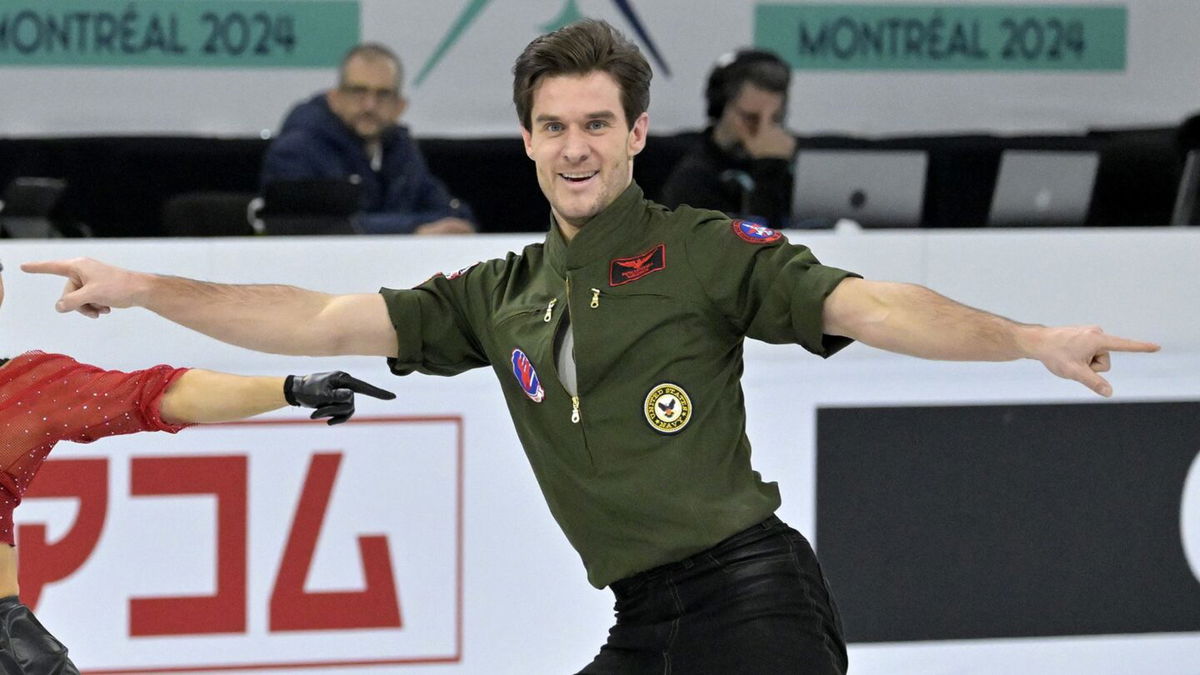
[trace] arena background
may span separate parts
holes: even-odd
[[[363,401],[355,423],[331,430],[286,410],[255,423],[61,446],[19,513],[24,591],[87,673],[571,673],[592,658],[611,621],[611,595],[588,587],[580,563],[549,515],[514,434],[492,373],[481,369],[456,378],[392,378],[381,359],[300,359],[258,354],[216,343],[134,309],[97,321],[51,313],[61,283],[16,272],[17,262],[82,254],[141,269],[234,282],[281,282],[345,293],[411,285],[536,241],[537,234],[454,239],[348,238],[4,241],[7,297],[0,319],[5,353],[42,348],[125,370],[165,362],[263,375],[340,367],[399,392],[396,402]],[[756,469],[782,486],[783,516],[813,540],[845,612],[854,674],[1195,673],[1200,662],[1200,466],[1195,404],[1200,400],[1200,323],[1194,271],[1200,258],[1200,235],[1193,228],[1117,227],[1102,230],[791,232],[827,262],[873,277],[923,283],[962,301],[1028,322],[1100,324],[1111,333],[1162,342],[1163,353],[1115,358],[1111,402],[1049,375],[1037,363],[961,364],[905,359],[857,345],[824,362],[795,348],[748,344],[745,383]],[[394,45],[409,66],[415,132],[445,137],[516,136],[508,97],[511,59],[542,28],[575,13],[605,18],[634,34],[633,16],[672,74],[656,66],[651,126],[662,133],[700,127],[700,82],[718,53],[755,41],[758,13],[816,5],[751,3],[549,1],[393,2],[0,2],[8,30],[0,50],[0,129],[5,136],[137,135],[260,136],[299,97],[326,86],[341,45],[319,41],[371,39]],[[1054,68],[1043,52],[1009,62],[897,58],[797,66],[790,124],[806,133],[1067,133],[1091,127],[1171,126],[1200,107],[1199,3],[1165,0],[1122,3],[1055,2],[838,5],[824,12],[919,12],[923,21],[1050,26],[1048,11],[1104,9],[1108,14],[1060,15],[1123,37],[1124,50],[1079,48],[1072,67]],[[120,16],[133,8],[142,48],[158,15],[162,54],[38,46],[28,32],[50,9]],[[293,53],[312,62],[298,68],[278,49],[262,59],[170,49],[171,12],[199,27],[188,48],[205,43],[204,29],[295,13]],[[305,28],[305,15],[327,20],[328,31]],[[330,603],[354,611],[328,615]]]
[[[841,132],[861,134],[1070,131],[1093,127],[1173,124],[1200,107],[1200,45],[1193,34],[1200,23],[1200,4],[1184,0],[983,2],[765,3],[737,0],[695,3],[684,0],[468,0],[429,3],[415,0],[307,1],[204,0],[186,3],[157,0],[135,2],[2,0],[0,14],[11,26],[0,42],[0,129],[11,135],[127,133],[253,135],[276,128],[286,109],[300,97],[331,85],[330,65],[356,37],[392,45],[407,66],[412,105],[406,117],[417,135],[447,137],[515,134],[510,67],[522,47],[544,29],[576,16],[604,17],[648,50],[653,45],[652,129],[662,134],[703,125],[701,94],[705,75],[720,54],[757,41],[776,48],[799,65],[790,104],[789,124],[802,133]],[[912,53],[884,39],[878,60],[830,55],[859,53],[836,21],[842,18],[915,21]],[[957,25],[969,46],[973,28],[994,41],[986,58],[961,56],[950,46]],[[118,36],[108,49],[96,44],[101,13],[117,24],[129,17],[129,54]],[[823,58],[801,58],[798,35],[803,22],[814,43],[823,25],[831,30]],[[48,16],[65,24],[72,11],[92,14],[88,22],[77,20],[66,43],[50,38]],[[809,20],[787,10],[833,7]],[[172,42],[170,28],[173,16],[179,29]]]

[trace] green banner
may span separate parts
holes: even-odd
[[[1037,5],[995,4],[971,4],[758,4],[755,11],[755,45],[775,51],[799,70],[945,70],[1124,71],[1126,62],[1127,9],[1120,4]]]
[[[40,66],[294,68],[334,66],[339,63],[344,52],[360,41],[360,14],[358,0],[261,0],[205,1],[151,0],[128,2],[97,0],[56,0],[50,3],[37,0],[0,0],[0,65]]]

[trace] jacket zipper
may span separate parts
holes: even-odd
[[[572,396],[572,403],[573,409],[571,419],[573,423],[580,423],[581,417],[579,406],[579,396]],[[597,308],[599,304],[600,289],[596,288],[591,288],[592,296],[589,305],[590,308]],[[569,302],[569,280],[568,282],[568,304]]]
[[[583,417],[583,413],[580,412],[580,397],[571,395],[571,424],[578,424]],[[571,276],[565,275],[566,287],[566,316],[571,316]],[[575,362],[575,385],[576,391],[580,386],[580,380],[578,380],[578,372],[580,372],[580,362]],[[575,348],[571,346],[571,359],[575,359]],[[584,440],[584,445],[588,441]]]
[[[565,385],[562,385],[560,379],[560,385],[569,396],[571,400],[571,423],[578,426],[580,436],[585,454],[592,468],[595,469],[596,463],[587,439],[586,428],[582,423],[581,401],[579,395],[573,395],[565,391]],[[571,315],[571,283],[569,276],[565,276],[566,298],[565,300],[566,304],[567,315]],[[573,350],[572,359],[576,355]],[[575,371],[578,373],[578,363]],[[579,384],[577,378],[576,387]]]
[[[581,421],[580,399],[578,395],[572,395],[571,399],[572,405],[571,422],[578,425]],[[571,314],[571,286],[570,277],[566,275],[565,279],[567,312],[570,317]],[[575,360],[574,350],[572,348],[572,359]],[[578,375],[578,365],[576,360],[576,372]],[[578,390],[578,377],[577,375],[576,387]],[[585,438],[585,446],[586,444],[586,436]]]
[[[551,322],[554,308],[557,302],[557,298],[552,298],[549,302],[546,309],[545,313],[543,317],[543,321],[547,323]]]
[[[577,396],[571,396],[572,407],[571,422],[577,424],[581,422],[580,398]],[[591,288],[591,299],[588,307],[595,309],[599,306],[600,289],[596,288]],[[548,305],[547,312],[544,318],[547,322],[550,320],[552,310],[557,300],[553,298]],[[566,280],[566,286],[568,314],[570,313],[570,280],[568,276]],[[572,353],[572,358],[575,358],[574,353]]]

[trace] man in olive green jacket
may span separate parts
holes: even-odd
[[[587,673],[845,673],[846,653],[837,612],[808,541],[773,515],[780,503],[778,490],[751,468],[740,379],[744,338],[796,343],[824,357],[853,341],[924,358],[997,361],[1031,358],[1107,397],[1112,389],[1102,376],[1112,351],[1154,351],[1158,346],[1107,335],[1094,326],[1054,327],[1022,324],[966,307],[919,286],[866,280],[820,263],[808,250],[764,226],[686,207],[672,212],[645,200],[632,178],[632,162],[647,140],[650,67],[635,47],[604,22],[582,21],[532,41],[514,67],[514,94],[523,140],[553,214],[545,242],[410,289],[336,296],[285,286],[230,286],[121,270],[88,259],[30,264],[25,270],[60,274],[71,279],[57,309],[97,316],[112,307],[140,306],[226,342],[273,353],[313,355],[352,354],[387,356],[394,372],[450,375],[489,364],[498,375],[516,428],[552,513],[582,558],[592,585],[614,589],[618,621]]]

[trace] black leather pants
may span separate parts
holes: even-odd
[[[676,563],[649,570],[612,584],[617,620],[598,656],[580,675],[841,675],[847,671],[847,656],[840,619],[830,591],[807,539],[773,516],[707,550]]]

